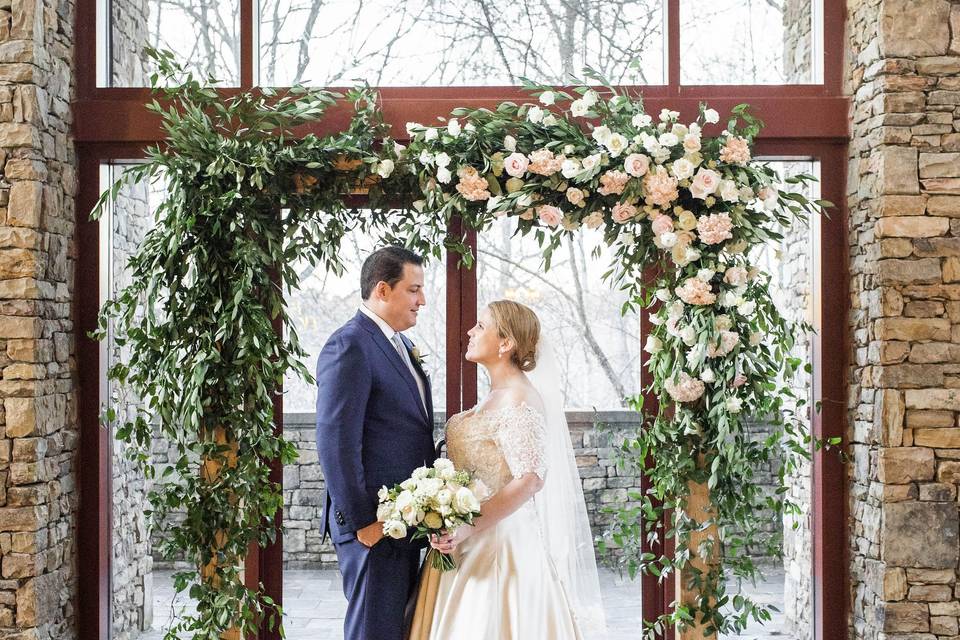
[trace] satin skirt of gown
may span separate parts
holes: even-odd
[[[581,636],[561,584],[542,540],[533,500],[529,500],[516,511],[493,527],[476,533],[459,546],[453,554],[458,569],[440,573],[432,569],[428,559],[422,573],[410,640],[581,640]],[[453,443],[456,438],[448,426],[449,453],[455,464],[458,449]],[[488,465],[485,481],[502,486],[512,475],[500,479],[490,478]],[[468,468],[469,460],[461,460],[457,468]],[[470,451],[477,452],[476,444],[465,443]],[[505,444],[502,438],[497,438],[498,444]]]

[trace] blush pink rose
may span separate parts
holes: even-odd
[[[735,387],[739,387],[743,385],[747,382],[747,377],[741,373],[737,373],[733,381],[732,386]]]
[[[674,227],[672,219],[667,215],[658,215],[652,224],[652,230],[654,234],[658,236],[664,233],[673,231]]]
[[[727,269],[724,276],[724,281],[729,284],[735,287],[741,286],[747,282],[749,277],[746,269],[740,266],[734,266]]]
[[[637,211],[636,206],[623,202],[618,202],[612,209],[611,213],[614,221],[618,223],[623,224],[632,219],[636,215]]]
[[[695,198],[704,200],[710,195],[715,193],[720,184],[721,176],[717,172],[710,169],[700,168],[695,176],[690,188],[691,195]]]
[[[680,372],[677,381],[669,380],[665,383],[664,387],[673,400],[679,403],[689,402],[693,402],[699,399],[703,394],[705,390],[704,383],[698,379],[693,378],[685,372]]]
[[[642,154],[638,154],[634,153],[627,156],[624,162],[624,169],[627,174],[634,177],[640,177],[646,174],[649,169],[649,158]]]
[[[543,205],[537,208],[537,212],[539,219],[542,223],[552,227],[559,225],[563,217],[562,211],[558,207],[551,205]]]
[[[523,154],[514,151],[511,155],[504,159],[504,169],[510,176],[519,178],[525,174],[529,165],[529,159]]]

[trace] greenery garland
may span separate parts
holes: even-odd
[[[795,335],[810,328],[785,322],[769,297],[769,278],[750,263],[750,248],[780,239],[781,229],[830,204],[774,189],[780,179],[770,167],[749,160],[749,146],[762,125],[741,105],[718,137],[702,135],[718,116],[702,106],[696,123],[680,125],[677,113],[664,110],[657,121],[645,113],[640,96],[623,95],[594,75],[602,90],[580,87],[569,93],[526,83],[541,104],[502,104],[495,110],[458,110],[439,127],[408,124],[408,148],[389,139],[372,93],[362,88],[346,94],[356,111],[346,132],[324,137],[294,135],[293,128],[321,118],[342,95],[298,88],[280,94],[264,89],[226,99],[177,65],[170,53],[153,53],[161,71],[152,81],[160,99],[148,106],[162,117],[167,139],[101,197],[97,212],[127,183],[165,176],[168,188],[153,227],[129,264],[132,280],[102,311],[98,338],[112,329],[130,357],[110,368],[108,376],[139,401],[140,410],[115,429],[149,477],[156,477],[149,455],[155,422],[180,456],[162,472],[149,496],[154,523],[180,509],[186,517],[172,526],[161,552],[192,559],[196,569],[176,573],[175,586],[197,601],[197,613],[178,620],[166,633],[168,640],[185,633],[211,640],[232,628],[251,634],[264,619],[275,625],[280,608],[259,590],[245,589],[238,567],[251,542],[263,546],[274,540],[273,518],[282,505],[281,488],[269,478],[267,460],[294,461],[297,451],[274,430],[273,399],[279,383],[291,368],[310,380],[282,293],[299,287],[294,265],[302,260],[340,273],[340,240],[355,229],[440,257],[444,248],[459,251],[468,265],[473,258],[461,239],[447,235],[454,215],[469,229],[482,230],[504,214],[519,218],[519,233],[534,233],[543,247],[547,269],[553,249],[582,226],[599,230],[616,255],[608,276],[629,294],[623,310],[649,306],[655,326],[647,345],[658,410],[621,449],[621,464],[646,469],[653,487],[638,509],[622,510],[608,538],[625,549],[627,570],[663,574],[686,567],[691,556],[711,557],[712,548],[689,549],[690,533],[717,524],[724,562],[691,579],[702,597],[649,625],[653,636],[669,625],[699,620],[720,632],[744,628],[748,618],[769,619],[766,609],[737,596],[729,613],[723,584],[727,573],[749,579],[757,573],[751,559],[736,552],[757,541],[760,507],[795,510],[782,489],[785,476],[811,446],[795,409],[803,404],[786,384],[801,362],[790,356]],[[684,511],[690,482],[708,483],[714,508],[710,523]],[[755,467],[780,459],[778,495],[765,497],[751,481]],[[743,432],[742,414],[770,417],[778,427],[767,440],[755,443]],[[368,185],[374,212],[360,216],[343,203],[358,183]],[[639,552],[639,540],[677,536],[675,554],[656,557]],[[376,207],[383,203],[414,203],[400,210]],[[673,514],[668,531],[660,527],[665,509]],[[288,327],[286,336],[276,335],[275,320]],[[814,178],[801,175],[791,180],[802,185]],[[631,406],[643,411],[639,395]],[[118,420],[113,407],[104,418]],[[644,276],[657,272],[653,286]]]

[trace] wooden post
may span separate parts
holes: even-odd
[[[705,575],[719,562],[719,542],[716,525],[712,524],[705,529],[691,533],[689,543],[691,557],[684,569],[676,572],[675,582],[677,602],[689,606],[696,602],[700,594],[686,587],[691,574],[690,568],[696,569]],[[689,494],[686,512],[690,517],[698,522],[703,522],[713,516],[708,487],[706,483],[688,483]],[[677,629],[677,640],[700,640],[716,638],[716,633],[706,634],[705,630],[708,625],[704,625],[698,619],[684,629]],[[707,540],[713,540],[711,555],[706,561],[698,555],[700,543]]]
[[[218,479],[224,458],[229,469],[237,466],[238,444],[235,440],[228,441],[224,427],[217,426],[213,431],[213,441],[218,445],[227,445],[229,449],[222,458],[205,458],[201,464],[201,478],[208,483],[213,483]],[[219,565],[216,553],[227,544],[226,532],[219,530],[214,534],[213,556],[207,564],[201,568],[201,579],[205,582],[210,582],[214,589],[219,588],[219,578],[216,574],[216,570]],[[236,627],[232,627],[221,634],[222,640],[241,640],[240,630]],[[227,561],[243,565],[243,558],[232,558]],[[209,437],[209,432],[205,432],[205,436]]]

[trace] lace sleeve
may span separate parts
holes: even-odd
[[[528,472],[536,473],[541,479],[545,478],[546,467],[545,454],[545,421],[543,415],[527,405],[523,405],[516,410],[505,413],[497,433],[498,444],[514,478],[519,478]]]

